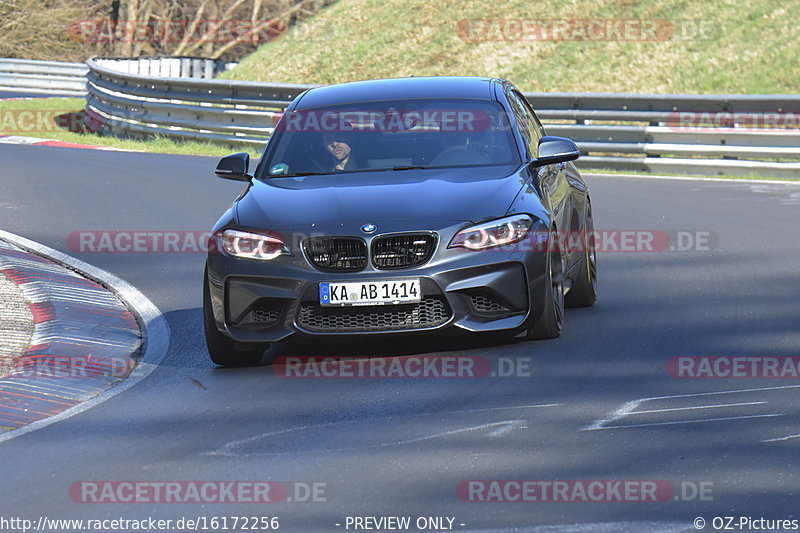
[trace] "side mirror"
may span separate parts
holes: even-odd
[[[248,173],[249,167],[250,157],[248,153],[242,152],[227,156],[221,159],[216,168],[215,172],[217,176],[221,178],[242,181],[250,181],[253,176]]]
[[[549,136],[545,136],[540,139],[538,146],[539,157],[535,162],[536,166],[564,162],[578,159],[580,152],[575,143],[570,139],[561,137]]]

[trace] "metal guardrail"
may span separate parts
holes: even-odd
[[[218,74],[233,67],[237,63],[194,57],[160,57],[129,59],[105,58],[96,58],[96,63],[103,67],[124,73],[155,77],[195,78],[204,79],[213,79]]]
[[[745,127],[752,119],[770,113],[777,116],[800,115],[800,95],[663,95],[588,93],[525,93],[543,122],[548,133],[574,139],[584,155],[577,163],[584,168],[718,175],[723,174],[737,175],[758,174],[777,177],[800,177],[800,127],[755,129]],[[87,114],[93,123],[109,134],[131,136],[163,135],[177,138],[227,143],[261,145],[267,140],[280,113],[291,100],[313,85],[293,84],[270,84],[236,81],[152,76],[122,72],[109,67],[108,60],[94,58],[87,61]],[[731,121],[727,128],[684,126],[679,122],[682,113],[725,114]]]
[[[130,74],[105,66],[103,59],[93,58],[86,61],[90,71],[87,76],[87,114],[94,123],[102,124],[102,130],[110,134],[130,136],[144,136],[161,135],[189,140],[200,140],[224,143],[243,143],[263,145],[273,130],[273,125],[284,109],[295,97],[311,86],[296,84],[268,84],[222,80],[146,76],[139,74]]]
[[[0,62],[0,91],[7,91],[60,96],[83,96],[87,93],[85,87],[88,68],[84,63],[75,63],[14,59],[8,59],[2,58]]]
[[[571,137],[585,155],[578,162],[585,168],[673,173],[746,175],[757,174],[775,177],[800,178],[800,95],[696,95],[545,93],[526,93],[527,97],[545,124],[549,134]],[[754,122],[767,120],[771,117],[788,123],[788,128],[750,128]],[[728,120],[724,127],[703,126],[703,122],[722,117]]]
[[[0,58],[0,91],[9,91],[49,95],[82,96],[87,94],[86,85],[89,68],[85,63],[76,63]],[[156,77],[170,77],[211,79],[221,72],[232,67],[235,63],[191,57],[157,57],[155,58],[129,59],[98,59],[98,64],[104,67],[125,73]]]

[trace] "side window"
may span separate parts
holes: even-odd
[[[520,128],[520,132],[526,145],[530,147],[531,143],[532,133],[529,128],[524,109],[519,100],[518,97],[511,92],[507,92],[507,95],[510,106],[516,122]],[[530,153],[535,156],[537,152],[534,151]]]
[[[526,98],[520,93],[514,91],[517,96],[519,97],[523,104],[527,114],[531,122],[533,128],[537,135],[538,139],[545,135],[544,129],[541,123]]]
[[[522,95],[515,90],[508,92],[509,101],[516,119],[521,126],[522,133],[525,138],[529,151],[533,157],[538,157],[538,145],[539,141],[543,135],[543,130],[537,118],[527,103]]]

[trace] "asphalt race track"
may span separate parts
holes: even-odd
[[[344,531],[347,516],[454,516],[453,530],[529,531],[535,525],[586,524],[540,531],[691,531],[693,519],[728,515],[787,520],[798,516],[800,438],[786,438],[800,434],[799,379],[676,379],[666,370],[670,358],[680,356],[797,356],[800,343],[800,184],[597,177],[590,179],[597,230],[666,231],[676,246],[701,234],[706,244],[679,251],[598,253],[600,294],[595,308],[568,311],[563,337],[552,341],[510,343],[488,338],[328,345],[291,343],[273,348],[273,355],[395,355],[435,353],[532,362],[531,375],[472,379],[285,379],[268,367],[217,370],[208,359],[202,334],[201,297],[203,253],[77,253],[66,244],[71,232],[130,230],[207,230],[243,186],[214,178],[212,158],[1,145],[0,228],[57,249],[110,272],[137,287],[164,313],[171,331],[170,349],[159,367],[139,384],[76,416],[0,444],[3,477],[0,492],[5,514],[30,518],[170,518],[231,515],[278,516],[282,531]],[[71,484],[86,480],[270,480],[324,484],[326,501],[259,504],[95,504],[75,502],[69,494]],[[455,489],[465,480],[653,480],[671,482],[675,495],[658,502],[471,502],[459,500]]]

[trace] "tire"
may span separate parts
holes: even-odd
[[[551,227],[547,255],[547,268],[544,299],[544,309],[541,316],[527,332],[527,339],[531,340],[550,339],[559,337],[563,326],[564,315],[563,268],[563,260],[561,251],[558,245],[558,236],[555,229]]]
[[[234,341],[219,331],[215,322],[211,305],[207,271],[204,279],[203,306],[204,326],[207,349],[211,360],[216,364],[222,366],[253,366],[258,364],[269,345],[268,343],[260,343],[244,349],[241,348],[241,344]]]
[[[574,283],[566,297],[565,301],[565,305],[572,308],[577,307],[590,307],[596,302],[597,292],[597,282],[596,249],[594,237],[594,229],[591,205],[587,199],[587,206],[584,224],[584,253],[583,264],[580,270],[580,274]]]

